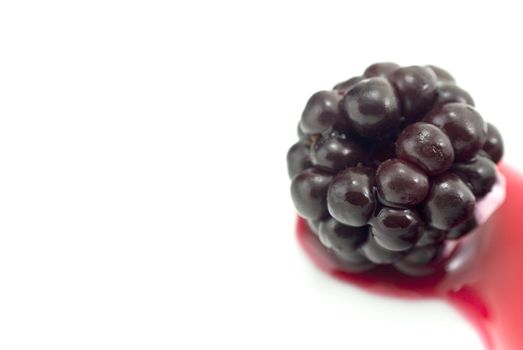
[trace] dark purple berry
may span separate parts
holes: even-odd
[[[454,151],[456,160],[461,161],[472,158],[484,145],[486,138],[486,125],[481,116],[474,108],[468,105],[460,103],[450,103],[437,108],[425,117],[424,121],[439,127],[449,138],[452,144]]]
[[[327,199],[328,210],[331,216],[343,224],[356,227],[364,226],[372,215],[376,203],[373,191],[373,179],[374,175],[370,168],[362,167],[353,167],[341,172],[333,178],[328,190]]]
[[[493,124],[487,123],[487,136],[486,141],[483,147],[483,149],[489,156],[493,162],[497,163],[501,160],[504,151],[504,147],[501,135],[498,130]]]
[[[407,253],[402,251],[395,251],[389,250],[380,245],[376,240],[373,235],[369,235],[367,242],[363,245],[361,249],[365,256],[372,262],[376,264],[390,264],[395,262],[401,259]]]
[[[417,165],[427,172],[431,175],[442,173],[450,168],[454,160],[454,152],[450,139],[437,127],[427,123],[419,122],[408,126],[402,131],[396,143],[396,153],[398,157]]]
[[[289,150],[287,154],[288,173],[291,180],[293,178],[304,170],[312,166],[310,159],[310,151],[309,146],[302,143],[295,143]]]
[[[460,224],[471,218],[474,212],[475,204],[475,197],[468,187],[457,175],[450,173],[445,173],[432,179],[432,185],[428,196],[423,206],[424,215],[429,225],[435,228],[443,230],[447,230]]]
[[[329,174],[317,169],[309,168],[294,177],[291,186],[291,195],[298,213],[301,217],[311,220],[318,220],[327,217],[328,214],[326,202],[326,197],[329,184],[332,178]]]
[[[318,168],[334,173],[351,166],[355,166],[364,159],[364,153],[360,146],[353,142],[347,139],[345,135],[336,133],[331,133],[328,135],[324,135],[316,140],[311,149],[311,159],[313,164]]]
[[[411,66],[398,69],[391,74],[389,79],[395,87],[401,102],[402,111],[408,122],[412,122],[420,119],[428,111],[432,108],[437,97],[437,83],[436,76],[432,70],[428,68],[419,66]]]
[[[380,62],[382,63],[377,63],[373,64],[366,69],[364,73],[364,76],[368,78],[373,77],[380,77],[378,76],[386,77],[396,70],[400,68],[398,64],[390,62]]]
[[[491,192],[498,175],[495,163],[499,162],[503,154],[502,137],[494,126],[486,123],[473,107],[474,101],[468,92],[457,86],[452,76],[443,69],[433,66],[399,67],[396,63],[382,62],[367,67],[362,76],[356,76],[338,84],[330,91],[320,91],[310,98],[303,112],[298,129],[299,142],[291,147],[287,154],[288,173],[292,179],[291,194],[298,214],[305,219],[311,232],[326,251],[336,270],[358,273],[374,268],[378,264],[389,265],[405,275],[416,277],[436,274],[438,278],[445,274],[452,247],[448,242],[459,239],[478,227],[474,212],[477,201]],[[391,267],[379,270],[388,273]]]
[[[435,105],[441,105],[449,103],[462,103],[474,106],[474,101],[469,93],[463,89],[454,84],[450,83],[443,83],[438,85],[438,97]]]
[[[495,163],[485,157],[479,155],[472,159],[472,160],[454,165],[453,171],[465,181],[473,193],[478,199],[483,197],[489,193],[497,180],[496,167]]]
[[[338,93],[331,91],[321,91],[314,94],[307,103],[301,118],[301,125],[302,131],[306,134],[319,134],[337,125],[339,125],[345,122],[344,118],[340,111],[339,104],[341,97]]]
[[[443,83],[453,83],[456,81],[455,80],[450,73],[443,69],[433,65],[429,65],[425,67],[427,67],[431,69],[435,74],[437,78],[437,81]]]
[[[340,83],[338,83],[335,87],[334,85],[334,90],[338,92],[338,94],[342,95],[342,96],[346,94],[348,90],[350,90],[355,84],[366,78],[360,76],[356,76]]]
[[[343,105],[348,117],[350,127],[363,137],[385,138],[399,128],[400,120],[400,114],[398,102],[394,91],[391,85],[385,78],[378,77],[363,80],[353,86],[347,93],[343,99],[342,105]]]
[[[429,181],[427,175],[417,167],[399,159],[391,159],[384,162],[378,167],[376,175],[376,183],[379,196],[383,200],[385,204],[389,204],[402,207],[407,206],[414,206],[422,202],[428,193],[429,189]]]
[[[389,250],[396,251],[402,251],[410,249],[415,245],[422,233],[423,228],[423,224],[421,219],[416,212],[408,209],[394,209],[385,207],[379,211],[375,218],[372,219],[370,232],[381,246]]]
[[[444,242],[446,238],[447,232],[443,230],[436,229],[431,227],[425,226],[423,233],[421,237],[415,245],[420,247],[425,246],[432,245]]]
[[[337,256],[345,260],[349,260],[356,255],[354,252],[361,247],[366,240],[367,240],[368,232],[367,228],[363,227],[353,227],[344,225],[333,218],[329,218],[321,222],[319,228],[319,239],[324,246],[334,251]]]
[[[447,239],[454,240],[458,239],[470,233],[476,228],[477,228],[477,222],[476,220],[473,216],[472,218],[461,224],[453,228],[449,231],[447,235]]]

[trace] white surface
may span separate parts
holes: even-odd
[[[321,274],[305,258],[294,240],[294,213],[288,193],[284,154],[294,140],[296,123],[308,95],[361,72],[370,62],[390,60],[405,64],[433,63],[447,68],[474,97],[480,112],[504,133],[509,163],[519,165],[518,149],[521,145],[521,35],[523,28],[516,2],[497,1],[488,6],[454,1],[428,5],[417,2],[319,2],[141,1],[4,1],[0,5],[0,349],[383,349],[482,349],[477,333],[453,310],[440,302],[404,302],[370,296]]]

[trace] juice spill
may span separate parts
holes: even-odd
[[[298,219],[297,228],[298,240],[307,254],[320,269],[343,281],[350,283],[371,292],[383,295],[405,298],[441,298],[453,305],[473,324],[480,333],[488,349],[495,350],[523,350],[523,240],[523,176],[503,165],[500,169],[507,179],[506,200],[485,224],[467,236],[441,271],[428,277],[418,278],[404,276],[390,267],[380,267],[366,273],[354,274],[340,270],[337,263],[325,249],[303,219]]]

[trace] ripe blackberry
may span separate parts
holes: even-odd
[[[305,219],[327,252],[334,256],[342,269],[352,272],[362,272],[379,265],[390,265],[406,275],[418,276],[434,273],[444,260],[447,241],[459,239],[474,230],[477,224],[474,214],[477,201],[488,194],[497,180],[496,164],[503,156],[503,143],[499,131],[491,124],[487,124],[475,109],[472,97],[455,83],[454,78],[446,71],[435,66],[419,66],[401,67],[395,63],[385,62],[371,65],[361,74],[340,83],[331,90],[321,91],[312,95],[303,111],[298,128],[298,141],[287,152],[288,175],[292,179],[291,194],[298,214]]]

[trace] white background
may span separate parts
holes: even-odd
[[[405,302],[371,296],[321,274],[307,261],[294,240],[294,209],[289,198],[285,159],[287,148],[294,142],[296,125],[305,101],[313,93],[361,72],[374,61],[395,61],[404,65],[432,63],[447,68],[474,97],[481,115],[498,126],[506,140],[508,162],[520,169],[522,64],[521,39],[523,27],[517,2],[481,2],[327,1],[308,2],[260,1],[3,1],[0,5],[0,349],[422,349],[483,349],[477,333],[451,308],[439,302]]]

